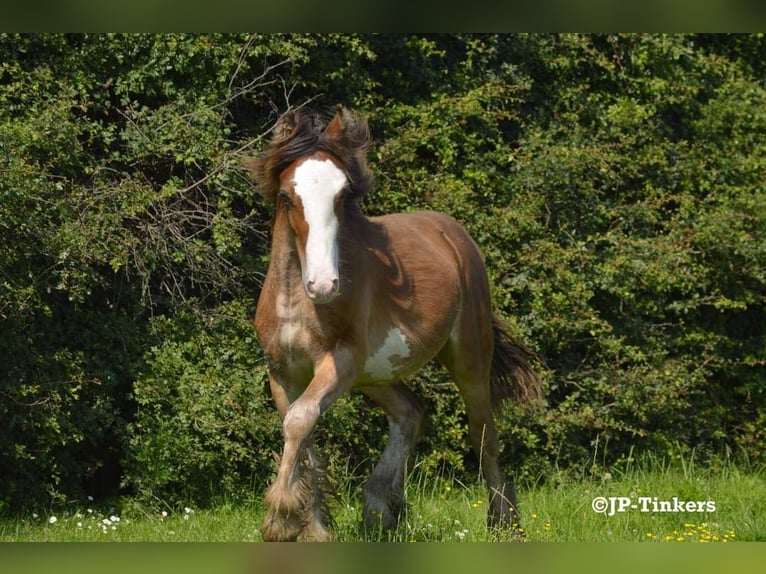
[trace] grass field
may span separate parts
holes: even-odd
[[[652,461],[625,470],[604,472],[600,478],[587,480],[551,480],[534,485],[519,486],[524,541],[611,542],[707,542],[766,541],[766,476],[763,470],[742,470],[732,465],[714,471],[697,466],[691,461],[671,467]],[[259,529],[264,510],[259,501],[243,504],[221,503],[210,509],[150,507],[127,502],[122,508],[99,508],[86,501],[79,506],[37,512],[21,517],[0,518],[0,541],[131,541],[135,542],[174,541],[244,542],[261,540]],[[477,480],[472,484],[464,484],[449,478],[427,479],[416,468],[407,485],[409,512],[398,529],[392,532],[365,533],[360,527],[361,503],[357,481],[337,480],[339,496],[333,507],[339,541],[389,541],[408,542],[431,541],[501,541],[508,538],[504,533],[488,532],[485,526],[486,500],[484,489]],[[596,512],[593,505],[606,504],[606,512]]]

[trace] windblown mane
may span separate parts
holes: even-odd
[[[366,161],[366,153],[371,141],[367,121],[355,113],[344,108],[340,108],[336,116],[330,120],[313,111],[302,109],[289,111],[280,118],[274,128],[274,134],[268,148],[256,157],[245,161],[247,167],[260,192],[269,202],[273,203],[279,190],[281,173],[295,160],[318,151],[326,152],[339,161],[349,179],[351,197],[358,199],[372,189],[373,177]],[[334,122],[338,122],[335,129],[328,129]]]

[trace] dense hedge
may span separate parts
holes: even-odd
[[[520,474],[544,478],[557,469],[587,470],[592,463],[613,464],[646,449],[666,458],[700,452],[710,463],[728,452],[758,464],[766,451],[766,239],[766,93],[763,36],[501,35],[1,35],[0,46],[0,499],[4,508],[119,493],[172,502],[258,493],[272,473],[272,454],[280,448],[279,424],[264,387],[265,366],[249,322],[268,255],[269,208],[258,203],[240,165],[241,157],[259,150],[279,112],[306,103],[327,110],[340,103],[367,113],[376,142],[370,154],[378,185],[364,206],[370,214],[425,208],[445,210],[464,222],[486,254],[497,309],[540,357],[548,404],[541,412],[512,407],[502,422],[506,459]],[[475,473],[475,462],[466,457],[465,419],[446,375],[434,365],[411,381],[427,396],[434,430],[424,441],[420,461],[428,468]],[[365,471],[381,446],[384,418],[360,397],[343,398],[322,422],[319,439],[331,446],[331,466],[353,473]]]

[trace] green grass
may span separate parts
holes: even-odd
[[[714,471],[698,467],[691,461],[672,467],[650,460],[620,471],[614,469],[595,479],[577,480],[558,477],[518,488],[525,541],[650,542],[709,542],[766,541],[766,479],[763,470],[741,470],[732,465]],[[21,517],[0,519],[0,541],[259,541],[263,508],[259,500],[248,504],[223,503],[211,509],[158,510],[131,503],[120,510],[94,507],[87,503],[78,507],[36,513]],[[428,478],[416,468],[407,484],[409,511],[397,531],[365,533],[360,526],[361,506],[358,482],[347,479],[336,480],[340,494],[334,506],[337,538],[344,541],[499,541],[507,539],[507,533],[489,532],[485,526],[487,504],[484,489],[477,479],[473,484],[464,484],[449,477]],[[640,507],[610,516],[595,512],[591,507],[594,497],[628,497]],[[715,502],[715,511],[653,512],[654,501],[672,501],[673,497],[686,501]],[[648,512],[641,512],[640,497],[648,497]]]

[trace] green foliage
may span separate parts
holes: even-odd
[[[501,422],[506,463],[522,477],[553,476],[558,469],[588,469],[596,456],[605,464],[628,460],[636,450],[677,458],[690,449],[712,462],[724,451],[758,464],[766,451],[764,222],[766,218],[766,105],[761,36],[653,35],[232,35],[1,34],[0,44],[0,499],[6,508],[48,500],[128,494],[179,502],[261,490],[272,473],[272,453],[280,450],[279,423],[264,388],[265,368],[249,323],[269,249],[269,208],[258,203],[239,163],[261,145],[279,112],[306,103],[329,111],[338,102],[367,112],[376,142],[370,154],[378,185],[364,205],[369,214],[430,208],[445,211],[463,221],[485,254],[496,308],[522,340],[539,354],[548,403],[541,412],[511,405]],[[464,412],[444,372],[431,365],[411,382],[427,401],[432,426],[419,451],[422,471],[476,476],[476,462],[467,452]],[[330,467],[364,475],[383,447],[385,418],[361,396],[345,397],[323,418],[316,439],[329,448]]]
[[[621,457],[631,445],[666,452],[675,441],[716,450],[738,443],[739,423],[763,408],[763,331],[751,327],[763,314],[762,246],[756,230],[763,222],[762,146],[763,112],[756,104],[766,93],[755,81],[746,79],[731,63],[707,58],[684,38],[648,37],[607,39],[608,43],[577,36],[564,42],[593,56],[588,60],[613,72],[598,75],[608,92],[575,83],[561,92],[553,129],[530,133],[521,146],[515,187],[524,190],[531,184],[543,200],[541,239],[528,241],[517,265],[528,276],[541,278],[523,287],[520,310],[539,315],[530,339],[544,342],[543,357],[555,356],[556,374],[548,393],[553,406],[545,420],[549,449],[565,460],[582,459],[597,438]],[[717,138],[714,118],[725,118],[727,129],[722,142]],[[558,76],[568,77],[568,66],[560,60]],[[576,77],[589,77],[594,73],[578,70]],[[749,369],[742,364],[745,355],[750,356]],[[584,65],[573,58],[569,66]]]
[[[45,498],[115,495],[130,454],[128,426],[135,414],[134,386],[152,342],[149,318],[181,311],[214,309],[235,296],[255,292],[259,267],[252,254],[258,218],[253,209],[249,185],[238,169],[237,148],[251,144],[252,139],[230,142],[232,108],[265,86],[260,80],[237,78],[232,70],[248,70],[243,38],[194,36],[3,35],[0,40],[0,285],[2,428],[0,498],[11,508]],[[229,54],[230,75],[219,76],[223,54]]]
[[[233,497],[247,495],[253,484],[262,485],[263,478],[270,475],[275,447],[280,441],[280,423],[263,382],[265,375],[265,363],[255,341],[252,326],[241,303],[232,303],[222,307],[212,316],[199,318],[183,311],[172,317],[157,317],[151,323],[151,334],[158,343],[148,351],[143,371],[133,385],[138,409],[130,429],[131,460],[128,471],[132,487],[144,498],[180,504],[191,499],[202,505],[223,492]]]

